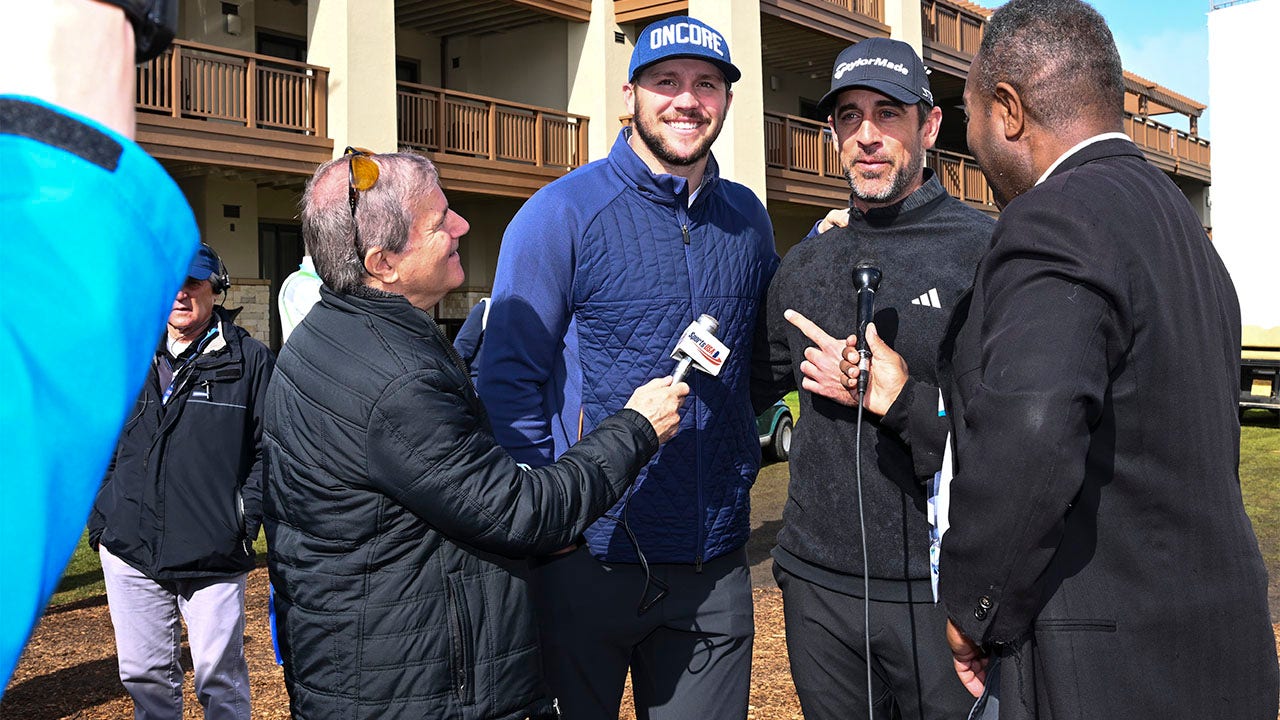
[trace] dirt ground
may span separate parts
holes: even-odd
[[[53,720],[63,718],[82,720],[115,720],[132,717],[132,703],[118,681],[113,636],[104,596],[62,606],[48,612],[34,634],[0,704],[0,718],[7,720]],[[781,522],[781,509],[786,496],[787,465],[781,464],[765,467],[753,491],[753,534],[748,546],[754,589],[756,632],[753,656],[753,674],[748,717],[752,720],[798,720],[802,717],[789,672],[780,592],[774,584],[768,554]],[[250,574],[247,591],[246,652],[250,668],[253,715],[260,720],[288,719],[288,702],[281,669],[275,664],[267,617],[267,575],[264,567]],[[187,672],[184,718],[202,718],[201,709],[194,695],[191,671]],[[635,720],[627,699],[620,720]],[[1275,626],[1280,647],[1280,623]],[[190,667],[189,656],[183,664]]]
[[[101,596],[50,610],[36,630],[0,703],[0,718],[7,720],[53,720],[63,718],[82,720],[115,720],[132,717],[132,703],[118,680],[114,642],[105,597]],[[787,479],[786,464],[765,467],[754,491],[753,536],[748,547],[755,590],[756,633],[749,717],[753,720],[799,720],[802,716],[788,670],[780,592],[773,582],[768,551],[777,532]],[[267,572],[261,567],[250,574],[246,594],[246,653],[250,669],[253,716],[260,720],[289,718],[288,703],[281,668],[275,664],[267,616]],[[202,718],[201,708],[194,695],[192,673],[186,673],[184,718]],[[628,688],[621,719],[633,720]],[[189,656],[182,662],[190,668]]]

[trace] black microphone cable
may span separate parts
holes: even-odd
[[[874,717],[870,639],[871,630],[869,616],[870,601],[869,596],[869,561],[863,504],[862,479],[862,445],[861,441],[863,424],[863,392],[861,388],[857,394],[857,424],[855,436],[855,468],[860,534],[861,538],[864,587],[864,649],[866,665],[868,720]]]
[[[629,502],[635,488],[634,484],[628,488],[622,504],[621,524],[636,554],[645,578],[644,585],[637,608],[637,615],[644,615],[666,596],[670,588],[665,582],[653,575],[648,562],[628,521]],[[649,596],[651,587],[657,588],[656,592],[650,600]]]
[[[869,556],[867,546],[862,479],[862,439],[864,401],[869,382],[871,354],[866,338],[867,325],[873,322],[874,300],[882,276],[880,270],[867,261],[861,261],[854,267],[853,278],[857,299],[858,327],[857,349],[859,354],[859,373],[857,383],[856,399],[857,405],[855,441],[855,470],[858,501],[859,526],[862,551],[864,590],[864,647],[866,666],[868,720],[874,717],[873,689],[870,640]]]

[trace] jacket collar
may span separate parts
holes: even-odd
[[[341,293],[333,291],[326,284],[320,287],[321,300],[341,311],[375,315],[418,335],[426,335],[434,332],[434,321],[427,313],[413,305],[403,296],[362,286],[356,292],[350,293]]]
[[[624,127],[620,131],[608,156],[608,160],[625,182],[650,200],[665,205],[674,205],[684,203],[690,189],[685,178],[669,174],[654,174],[628,143],[633,128]],[[712,153],[708,153],[701,189],[699,196],[711,192],[719,179],[717,161]]]
[[[1080,147],[1059,160],[1057,167],[1052,170],[1044,180],[1058,176],[1084,164],[1108,157],[1133,156],[1146,159],[1141,150],[1130,140],[1126,138],[1113,138],[1099,140]]]

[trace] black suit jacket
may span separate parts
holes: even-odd
[[[1238,476],[1239,430],[1236,405],[1240,340],[1239,306],[1231,280],[1195,214],[1177,187],[1126,139],[1096,141],[1068,158],[1045,182],[1012,201],[997,223],[991,249],[979,265],[972,294],[957,309],[942,349],[940,373],[957,444],[949,530],[942,543],[940,593],[949,615],[965,633],[1003,655],[1001,717],[1274,718],[1277,714],[1277,662],[1267,606],[1266,572],[1241,499]]]

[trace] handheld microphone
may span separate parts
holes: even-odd
[[[853,272],[853,283],[855,288],[857,303],[857,336],[856,349],[860,357],[859,364],[859,374],[857,383],[858,397],[860,403],[867,388],[869,365],[871,354],[866,339],[867,325],[873,320],[875,295],[882,276],[880,270],[865,260],[858,263]]]
[[[719,323],[715,318],[707,314],[702,314],[683,331],[670,357],[678,361],[673,376],[673,384],[681,382],[692,367],[716,377],[730,353],[729,349],[715,337]]]

